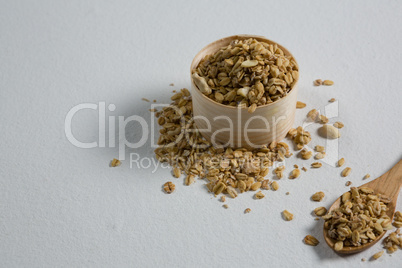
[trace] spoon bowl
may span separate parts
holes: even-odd
[[[402,160],[400,160],[394,167],[384,174],[378,178],[372,181],[358,187],[356,188],[367,187],[373,189],[375,193],[380,194],[389,198],[389,203],[387,204],[388,210],[385,214],[392,220],[394,215],[396,206],[397,200],[402,183]],[[375,244],[382,239],[386,232],[384,229],[384,232],[371,242],[360,246],[353,246],[345,247],[335,252],[342,254],[352,254],[360,252],[365,250],[369,248]],[[333,249],[335,244],[337,241],[328,236],[328,231],[324,226],[324,238],[327,244]],[[328,211],[329,213],[341,205],[341,197],[339,197],[331,206]]]

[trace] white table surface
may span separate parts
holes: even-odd
[[[398,1],[70,1],[43,0],[39,1],[0,0],[0,121],[2,139],[0,149],[0,267],[213,267],[230,266],[303,267],[318,265],[324,267],[347,266],[369,266],[396,267],[402,265],[402,250],[375,261],[360,262],[381,249],[381,245],[377,245],[363,253],[347,257],[338,256],[326,246],[322,234],[322,222],[314,221],[311,211],[319,205],[329,206],[346,188],[345,183],[348,179],[355,185],[363,184],[362,177],[369,172],[372,180],[390,169],[401,157],[402,15],[402,3]],[[279,192],[268,191],[265,199],[254,201],[252,191],[228,201],[229,209],[222,208],[222,203],[205,190],[205,181],[200,180],[190,187],[183,185],[183,179],[173,179],[168,168],[131,168],[127,158],[118,169],[109,167],[110,160],[118,156],[118,148],[76,148],[65,136],[65,117],[72,107],[84,103],[115,105],[117,110],[105,114],[112,117],[138,115],[150,122],[149,103],[139,100],[143,97],[168,103],[172,90],[190,86],[189,69],[192,58],[203,46],[222,37],[241,33],[263,35],[284,45],[294,54],[300,65],[301,73],[298,99],[307,103],[307,108],[298,111],[295,126],[302,123],[306,113],[313,108],[324,107],[332,97],[339,100],[339,117],[330,120],[345,123],[339,143],[339,154],[329,152],[328,164],[317,170],[310,170],[297,180],[281,179]],[[98,141],[98,111],[86,109],[77,113],[72,120],[73,136],[83,142]],[[340,169],[331,165],[338,156],[346,158],[346,165],[353,169],[349,178],[340,178]],[[126,151],[126,159],[132,151],[151,160],[153,150],[148,143],[139,149]],[[332,79],[336,84],[331,87],[312,87],[312,81],[317,78]],[[308,234],[316,236],[322,242],[316,247],[305,246],[301,240]],[[164,194],[160,188],[167,180],[173,180],[177,189],[173,195]],[[138,141],[140,132],[137,124],[127,126],[129,140]],[[320,205],[309,200],[310,196],[321,189],[327,195]],[[292,157],[285,162],[289,170],[294,163],[308,167],[311,162]],[[285,209],[294,213],[296,219],[286,223],[279,214]],[[313,137],[312,145],[325,143],[316,136],[315,126],[310,126]],[[252,208],[252,213],[244,214],[244,208]],[[402,198],[396,207],[402,211]]]

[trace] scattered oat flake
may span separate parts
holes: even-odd
[[[170,83],[169,86],[174,86],[174,83]]]
[[[315,209],[314,210],[314,214],[317,216],[322,216],[326,214],[327,213],[327,209],[324,207],[319,207]]]
[[[289,179],[294,179],[299,177],[300,175],[300,170],[298,168],[294,168],[296,169],[292,170],[291,175],[290,173]]]
[[[286,221],[290,221],[293,220],[293,214],[286,210],[285,209],[282,213],[283,217]]]
[[[330,103],[331,101],[331,103],[336,101],[336,99],[335,98],[331,98],[329,101]]]
[[[316,154],[315,157],[316,160],[322,159],[326,156],[325,152],[320,152]]]
[[[155,103],[158,101],[155,99],[152,101]]]
[[[353,183],[351,181],[347,181],[345,185],[348,186],[349,186]]]
[[[320,79],[316,79],[317,80],[314,80],[313,84],[315,85],[313,86],[318,86],[322,85],[323,81]]]
[[[244,212],[246,214],[251,212],[251,209],[250,208],[246,208]]]
[[[286,195],[289,195],[290,193],[291,192],[286,192]]]
[[[346,177],[351,173],[351,169],[352,168],[348,167],[344,169],[341,174],[342,177]]]
[[[227,190],[227,192],[232,198],[236,198],[238,195],[237,191],[231,186],[227,186],[226,192]]]
[[[302,159],[307,160],[311,158],[313,154],[313,152],[312,151],[308,151],[306,148],[300,151],[300,156],[301,154]]]
[[[256,199],[261,199],[265,197],[265,195],[260,191],[256,193],[255,196]]]
[[[367,179],[370,178],[370,174],[366,174],[363,179]]]
[[[115,158],[111,161],[111,167],[116,167],[121,165],[121,161]]]
[[[311,134],[307,131],[306,131],[300,126],[296,128],[298,129],[292,129],[289,131],[289,135],[291,139],[292,139],[296,146],[296,150],[300,150],[303,149],[304,145],[308,144],[311,140]]]
[[[324,146],[316,145],[315,148],[316,151],[319,152],[325,152],[325,147]]]
[[[307,168],[306,167],[302,167],[302,169],[305,173],[307,170]]]
[[[175,186],[172,182],[168,181],[170,182],[166,182],[163,186],[164,191],[169,194],[172,194],[170,193],[174,192],[175,188]]]
[[[345,162],[345,160],[346,159],[342,158],[338,160],[338,167],[344,166],[343,165]]]
[[[150,102],[150,100],[146,98],[142,98],[143,101]]]
[[[279,179],[281,179],[283,177],[283,173],[285,166],[281,166],[277,167],[275,170],[274,168],[274,172]]]
[[[314,168],[318,168],[322,167],[322,163],[316,162],[315,162],[311,164],[311,167]]]
[[[308,117],[314,121],[316,120],[319,114],[319,113],[316,109],[312,109],[312,110],[308,112],[307,117]]]
[[[297,164],[296,165],[295,163],[294,168],[299,168]]]
[[[339,129],[343,128],[344,126],[345,125],[341,122],[336,122],[332,125],[335,125],[333,126]]]
[[[261,188],[262,183],[257,181],[258,182],[253,183],[250,187],[250,190],[255,191]]]
[[[296,108],[301,109],[307,106],[306,105],[306,104],[302,102],[298,101],[297,100]]]
[[[311,196],[313,197],[311,197],[313,201],[319,202],[323,200],[322,199],[326,196],[325,195],[321,190],[320,192],[316,192],[316,193]]]
[[[377,253],[373,255],[373,259],[377,260],[378,259],[383,255],[384,251],[383,249],[382,251],[378,252]]]
[[[221,198],[221,202],[225,202],[226,201],[226,197],[222,195]]]
[[[334,84],[334,82],[330,80],[324,80],[322,84],[326,86],[330,86]]]
[[[322,115],[319,115],[320,122],[321,124],[325,124],[329,122],[329,120],[326,116]]]
[[[190,173],[187,177],[186,175],[185,181],[185,185],[189,186],[190,185],[194,183],[195,181],[195,175],[191,174]]]
[[[261,189],[268,190],[270,189],[269,182],[270,184],[269,180],[263,180],[261,183]]]
[[[315,237],[311,235],[307,235],[304,239],[304,243],[311,246],[316,246],[320,243],[319,242]]]
[[[178,167],[174,167],[173,170],[173,175],[175,178],[179,178],[181,175],[181,171]]]
[[[272,190],[277,191],[279,188],[279,184],[275,181],[273,182],[272,182],[271,186]]]
[[[226,209],[228,209],[230,207],[226,204],[225,204],[222,206]]]
[[[366,258],[362,258],[361,261],[364,262],[366,261]]]
[[[340,137],[341,135],[338,129],[331,125],[324,124],[319,130],[327,139],[336,139]]]
[[[227,188],[225,184],[223,182],[219,182],[213,186],[212,191],[215,195],[219,195],[221,193]]]

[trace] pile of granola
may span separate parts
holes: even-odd
[[[337,241],[335,244],[334,249],[338,251],[342,249],[345,246],[359,246],[373,241],[385,231],[392,228],[391,220],[385,213],[389,210],[386,204],[390,201],[379,194],[375,194],[373,189],[366,187],[357,188],[351,186],[351,190],[343,194],[340,201],[341,203],[339,207],[321,218],[325,219],[324,227],[328,233],[329,237]]]
[[[267,146],[252,150],[242,148],[236,149],[211,146],[211,143],[204,139],[194,125],[192,109],[192,101],[188,89],[183,89],[172,97],[172,104],[155,113],[161,127],[158,142],[159,147],[155,150],[156,158],[162,162],[168,162],[173,168],[173,176],[178,177],[185,173],[185,184],[189,185],[195,182],[196,177],[206,179],[208,189],[216,195],[223,193],[235,198],[240,193],[248,191],[267,190],[271,189],[276,190],[280,187],[276,182],[271,182],[264,178],[276,161],[281,161],[292,155],[287,144],[283,142],[274,142]],[[308,143],[308,140],[300,127],[295,135],[297,142]],[[283,175],[284,165],[278,168],[278,177]],[[263,198],[262,194],[258,194],[256,198]]]
[[[234,40],[227,46],[220,48],[217,52],[202,59],[198,66],[193,72],[192,78],[201,92],[208,97],[219,103],[232,106],[249,107],[248,110],[251,113],[255,111],[256,107],[274,102],[287,95],[296,83],[299,77],[297,62],[291,56],[287,55],[275,44],[269,44],[265,42],[260,42],[255,39],[251,38],[246,40]]]

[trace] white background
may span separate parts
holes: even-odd
[[[347,189],[345,182],[350,179],[354,185],[362,184],[363,175],[370,172],[372,180],[390,169],[401,157],[401,83],[402,3],[397,1],[74,1],[2,1],[0,6],[0,121],[2,139],[0,146],[0,267],[7,267],[186,267],[253,266],[286,267],[319,265],[323,267],[338,266],[374,266],[401,267],[402,251],[375,261],[360,262],[381,249],[380,243],[362,254],[346,257],[338,256],[324,243],[321,222],[314,221],[311,211],[319,205],[328,206]],[[105,116],[120,116],[141,115],[150,123],[149,103],[141,101],[142,96],[163,103],[169,102],[172,90],[190,86],[189,66],[195,54],[211,41],[234,34],[258,34],[279,42],[293,53],[300,65],[301,73],[298,99],[307,103],[307,108],[298,111],[295,126],[300,125],[310,109],[325,106],[332,97],[339,100],[339,116],[330,122],[341,121],[345,124],[339,144],[339,154],[353,170],[349,178],[340,178],[341,169],[331,166],[339,155],[328,151],[328,164],[317,170],[310,170],[295,180],[281,179],[279,192],[268,191],[263,200],[254,200],[252,191],[228,201],[229,209],[224,209],[221,202],[206,191],[205,182],[200,180],[191,186],[183,186],[183,179],[174,179],[167,168],[149,169],[130,168],[128,159],[118,168],[109,167],[110,160],[118,156],[118,148],[81,149],[72,145],[65,136],[64,121],[69,109],[81,103],[115,103],[116,109]],[[98,113],[93,110],[82,110],[73,117],[73,133],[81,142],[98,141]],[[138,142],[142,130],[135,124],[127,127],[128,139]],[[304,245],[302,240],[307,233],[316,236],[321,242],[316,248]],[[317,78],[330,79],[336,82],[333,87],[312,87],[312,81]],[[153,158],[149,141],[143,148],[126,151],[126,158],[132,152]],[[170,195],[162,193],[162,184],[172,179],[178,190]],[[305,161],[294,157],[286,161],[288,173],[294,163],[308,167],[313,159]],[[327,193],[322,203],[310,202],[310,196],[319,189]],[[295,214],[294,221],[285,222],[280,214],[285,208]],[[317,138],[315,125],[308,129],[313,135],[312,145],[324,145],[324,140]],[[248,207],[253,210],[249,215],[242,212]],[[401,199],[396,208],[402,210]]]

